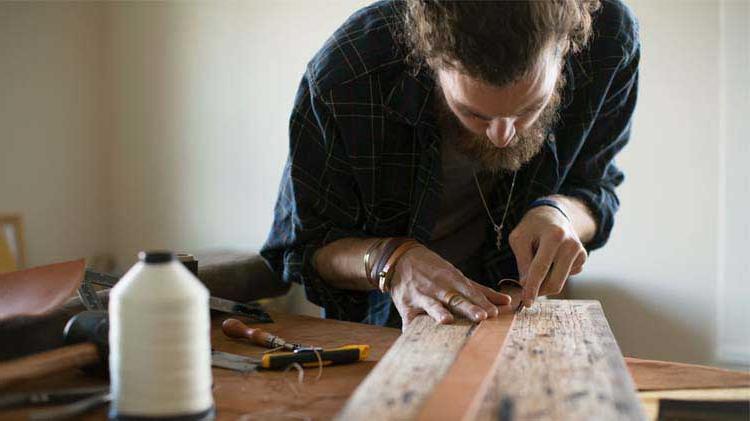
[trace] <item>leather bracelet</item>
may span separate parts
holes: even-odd
[[[393,237],[386,239],[381,251],[378,256],[378,258],[375,263],[371,268],[370,276],[371,284],[377,289],[379,288],[378,279],[378,275],[382,270],[391,254],[402,244],[410,240],[408,237]]]
[[[398,247],[391,255],[379,274],[378,282],[380,291],[382,292],[386,292],[390,291],[390,286],[393,275],[395,271],[394,270],[400,259],[406,252],[420,245],[416,240],[409,240]]]
[[[527,207],[526,212],[534,208],[542,206],[548,206],[554,208],[560,212],[569,222],[572,222],[570,218],[563,209],[561,205],[556,201],[551,199],[547,199],[541,198],[543,199],[536,199]]]
[[[377,288],[377,285],[374,280],[371,276],[370,270],[371,270],[370,260],[373,251],[377,249],[386,239],[385,238],[381,238],[374,242],[373,242],[367,250],[363,257],[363,261],[364,265],[365,275],[368,282],[369,283]]]

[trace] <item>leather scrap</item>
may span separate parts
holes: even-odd
[[[713,367],[681,363],[653,360],[648,360],[626,357],[626,363],[639,391],[690,389],[727,388],[750,387],[750,373],[746,372],[727,370]]]
[[[84,277],[85,267],[85,259],[59,263],[0,274],[0,321],[23,316],[37,316],[46,314],[61,306],[75,294]]]

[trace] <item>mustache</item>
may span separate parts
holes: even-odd
[[[501,172],[512,172],[518,170],[536,156],[541,149],[547,135],[559,121],[559,111],[561,102],[562,92],[565,85],[565,77],[561,74],[556,84],[555,89],[546,106],[531,126],[516,133],[513,142],[505,148],[497,148],[486,135],[479,136],[468,130],[450,109],[442,92],[441,117],[447,134],[457,151],[467,157],[478,162],[486,170],[494,173]]]

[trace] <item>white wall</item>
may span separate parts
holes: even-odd
[[[109,184],[104,157],[110,131],[99,112],[107,105],[101,71],[101,46],[102,21],[101,8],[87,3],[63,4],[43,4],[31,2],[5,2],[0,5],[0,213],[20,213],[24,219],[26,229],[27,265],[37,265],[85,256],[94,257],[107,250],[108,204],[104,187]]]
[[[747,254],[750,249],[750,172],[747,167],[750,162],[750,146],[747,141],[750,130],[750,69],[750,2],[730,0],[722,3],[721,26],[721,88],[720,92],[722,116],[721,121],[720,162],[724,163],[720,168],[719,201],[719,266],[716,304],[718,308],[717,357],[721,362],[750,364],[750,308],[747,303],[750,298],[750,261]]]
[[[29,254],[32,265],[66,257],[112,252],[124,267],[131,263],[139,249],[161,247],[189,250],[217,246],[257,250],[267,235],[287,143],[287,121],[294,93],[307,61],[327,37],[351,13],[367,1],[290,1],[144,2],[0,5],[0,175],[0,211],[23,210],[29,222]],[[632,142],[619,159],[628,176],[620,191],[622,206],[610,244],[592,256],[586,273],[571,282],[573,296],[599,298],[626,355],[706,363],[717,361],[747,363],[741,353],[747,346],[747,261],[741,253],[748,247],[747,202],[747,123],[738,124],[748,112],[733,108],[747,98],[737,87],[747,87],[747,57],[736,54],[749,43],[729,42],[735,35],[722,24],[719,1],[630,0],[641,22],[643,50],[640,97]],[[741,14],[730,13],[736,28],[743,28]],[[295,307],[296,311],[315,312],[313,307]]]
[[[670,0],[631,0],[631,4],[641,23],[642,58],[640,96],[631,142],[618,161],[627,174],[626,181],[619,191],[622,205],[611,240],[605,249],[593,254],[586,272],[570,283],[573,298],[600,298],[621,348],[626,355],[704,363],[716,360],[718,317],[723,302],[717,300],[720,268],[720,224],[727,217],[720,209],[720,186],[724,164],[721,159],[723,141],[720,129],[722,104],[720,94],[720,6],[719,2]],[[736,282],[747,285],[748,272],[735,271]],[[735,322],[747,332],[750,321],[746,318]],[[738,258],[744,251],[729,248],[723,249]],[[734,166],[747,179],[747,167]],[[745,360],[723,361],[749,364],[747,354]],[[724,88],[734,90],[743,85],[731,84]],[[739,115],[726,115],[731,120],[739,119]],[[740,226],[728,227],[731,233]],[[736,216],[732,224],[742,222]],[[747,196],[742,200],[747,208]]]
[[[132,3],[114,5],[109,11],[114,69],[116,133],[112,156],[115,197],[115,251],[121,259],[132,258],[138,249],[163,246],[186,249],[215,246],[231,246],[258,249],[265,239],[272,220],[273,205],[287,149],[287,126],[293,98],[307,61],[337,26],[353,11],[365,3],[339,0],[322,2],[287,1],[279,2],[163,3],[152,4]]]

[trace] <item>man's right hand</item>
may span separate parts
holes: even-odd
[[[499,306],[508,306],[511,302],[511,297],[493,290],[467,278],[454,266],[424,246],[419,246],[408,251],[398,260],[391,283],[391,295],[394,303],[402,318],[403,329],[418,315],[426,313],[439,323],[451,323],[454,319],[452,312],[462,315],[475,322],[499,315]],[[465,298],[452,308],[449,307],[449,300],[457,293]]]

